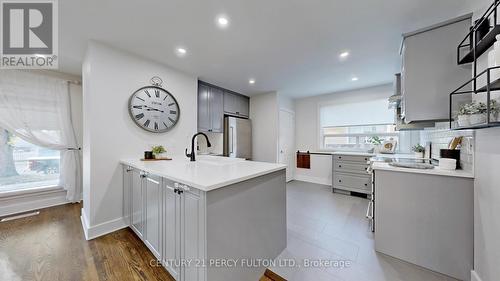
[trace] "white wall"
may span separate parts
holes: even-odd
[[[498,214],[500,214],[500,175],[498,172],[498,163],[500,163],[500,149],[498,146],[500,138],[500,128],[491,128],[487,129],[476,130],[475,139],[475,151],[474,158],[475,162],[474,211],[474,271],[472,275],[474,281],[492,281],[497,280],[500,275],[500,267],[498,266],[500,259],[500,220]],[[479,18],[486,9],[494,1],[482,0],[478,0],[470,2],[471,8],[475,11],[473,19]],[[478,74],[487,67],[487,54],[493,47],[478,58]]]
[[[271,93],[263,94],[250,97],[250,118],[252,122],[252,160],[258,161],[277,163],[278,130],[278,124],[279,108],[278,95],[275,91]]]
[[[96,42],[90,42],[87,51],[83,66],[83,151],[84,205],[82,213],[84,221],[87,225],[89,233],[96,229],[111,231],[120,226],[122,217],[122,172],[119,160],[123,158],[138,158],[143,155],[143,151],[149,149],[154,144],[164,145],[171,157],[183,157],[184,149],[190,146],[190,140],[197,127],[197,78],[183,73],[168,67],[104,45]],[[161,134],[147,132],[136,126],[130,118],[127,107],[129,98],[136,89],[150,84],[150,78],[158,75],[163,81],[163,86],[176,97],[180,107],[181,113],[178,124],[169,132]]]
[[[475,172],[474,221],[475,228],[474,235],[474,270],[482,281],[492,281],[497,280],[500,275],[500,267],[498,266],[500,261],[500,221],[499,217],[500,211],[500,175],[498,166],[500,162],[500,149],[498,145],[500,138],[500,128],[476,130]]]

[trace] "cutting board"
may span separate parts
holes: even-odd
[[[172,160],[172,158],[161,158],[149,159],[145,159],[143,158],[139,160],[144,161],[148,161],[146,162],[153,161],[165,161]]]

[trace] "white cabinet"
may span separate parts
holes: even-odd
[[[141,239],[143,239],[144,229],[144,212],[143,208],[144,204],[143,191],[143,185],[144,173],[136,169],[134,169],[128,173],[131,173],[131,184],[130,188],[131,202],[131,222],[130,226]]]
[[[202,281],[206,280],[205,268],[199,263],[205,260],[206,255],[205,244],[205,192],[190,187],[167,179],[125,166],[124,171],[124,189],[123,204],[124,216],[130,218],[130,227],[146,245],[157,259],[161,260],[162,264],[176,281],[189,281],[193,280]],[[180,261],[192,261],[188,266]]]
[[[173,182],[163,178],[162,199],[162,216],[163,242],[162,263],[175,280],[180,280],[180,267],[178,263],[180,259],[181,242],[180,237],[180,197],[177,192],[178,191]]]
[[[181,213],[181,229],[180,233],[181,239],[181,256],[182,260],[186,260],[199,261],[205,257],[205,213],[203,192],[184,185],[180,185],[181,194],[180,199]],[[204,275],[204,268],[193,263],[191,266],[182,268],[182,280],[196,280],[201,281],[205,280]]]
[[[145,229],[144,233],[145,239],[144,238],[145,243],[155,256],[156,258],[161,259],[161,195],[161,178],[157,176],[146,174],[143,191],[145,195]]]

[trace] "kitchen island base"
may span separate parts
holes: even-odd
[[[130,228],[134,231],[172,276],[177,281],[192,281],[259,280],[266,270],[266,261],[273,261],[286,247],[286,186],[284,169],[272,172],[239,182],[207,191],[203,191],[169,179],[151,174],[128,165],[124,165],[124,215],[130,224]]]

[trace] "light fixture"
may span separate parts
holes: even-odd
[[[341,59],[345,59],[350,55],[349,51],[345,51],[341,53],[340,52],[339,58]]]
[[[353,77],[352,76],[351,81],[357,81],[360,79],[357,77]]]
[[[249,80],[249,84],[251,84],[251,85],[255,84],[256,80],[255,82],[255,79],[251,79]]]
[[[176,51],[177,55],[181,57],[186,55],[187,54],[187,50],[184,48],[180,47],[176,49]]]
[[[229,25],[229,21],[227,17],[223,16],[219,16],[218,18],[217,16],[217,25],[221,28],[225,28]]]

